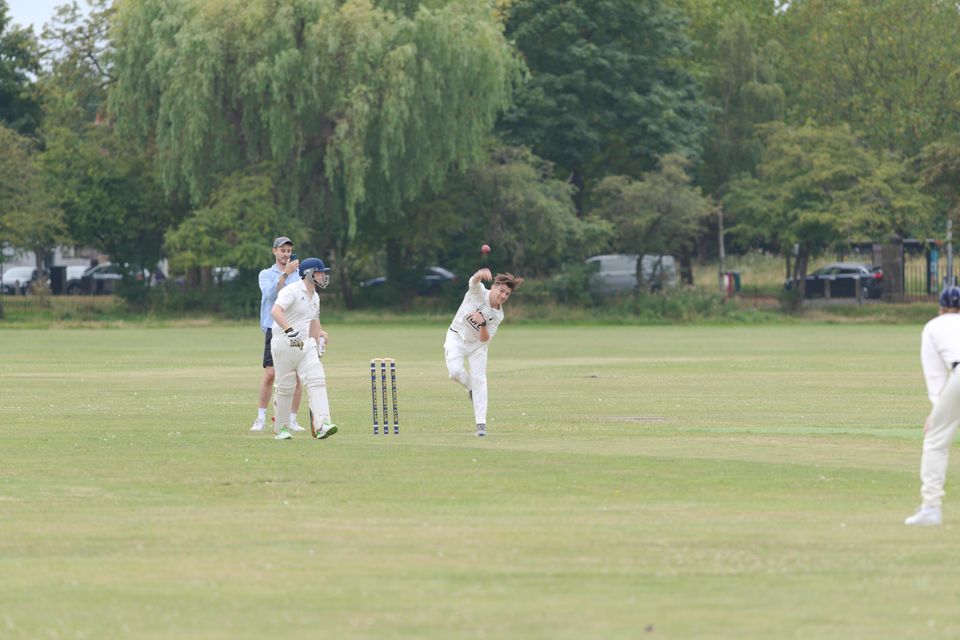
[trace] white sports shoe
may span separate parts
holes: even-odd
[[[287,440],[292,438],[292,434],[290,432],[287,428],[281,428],[279,432],[275,436],[275,440]]]
[[[485,437],[486,433],[486,427],[485,423],[481,423],[476,425],[476,429],[475,434],[478,437]]]
[[[904,524],[908,525],[927,526],[936,526],[942,524],[942,515],[940,506],[921,506],[913,515],[905,519]]]
[[[263,431],[265,424],[265,419],[259,416],[254,422],[250,430],[256,432]]]
[[[300,432],[305,431],[305,428],[300,425],[296,422],[292,421],[289,428],[293,432]]]
[[[315,437],[318,439],[325,439],[330,436],[334,435],[338,430],[337,424],[329,423],[324,423],[322,427]]]

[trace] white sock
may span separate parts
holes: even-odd
[[[298,415],[294,412],[291,413],[291,418],[290,423],[292,424],[296,424],[296,415]]]
[[[258,419],[263,420],[265,420],[266,410],[266,408],[258,408]]]

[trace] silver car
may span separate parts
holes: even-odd
[[[598,292],[604,294],[614,294],[637,289],[642,284],[645,289],[655,291],[667,287],[672,287],[676,285],[677,272],[675,258],[669,255],[647,254],[642,257],[640,265],[641,284],[637,279],[637,266],[638,256],[634,254],[609,254],[590,257],[585,262],[595,271],[591,278],[591,286]]]

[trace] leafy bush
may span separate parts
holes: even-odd
[[[781,289],[778,293],[778,300],[783,311],[790,313],[795,313],[801,310],[804,300],[803,292],[798,289]]]
[[[561,272],[544,281],[531,281],[523,285],[523,298],[541,298],[543,302],[554,302],[568,305],[585,306],[593,306],[604,303],[603,299],[591,291],[590,280],[594,272],[592,268],[584,264],[566,265]]]

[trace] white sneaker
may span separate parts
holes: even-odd
[[[475,434],[478,437],[485,437],[486,433],[486,427],[485,423],[481,423],[476,425],[476,429]]]
[[[305,431],[305,428],[298,424],[297,422],[293,421],[290,425],[289,429],[293,432],[301,432]]]
[[[334,435],[338,430],[337,425],[330,423],[324,423],[322,427],[315,437],[318,439],[325,439],[330,436]]]
[[[258,417],[254,422],[250,430],[251,431],[256,432],[263,431],[265,424],[265,419],[262,417]]]
[[[292,438],[292,434],[290,432],[287,428],[281,428],[279,432],[275,436],[275,440],[287,440]]]
[[[921,506],[913,515],[905,519],[904,524],[908,525],[929,526],[936,526],[942,524],[942,515],[940,506]]]

